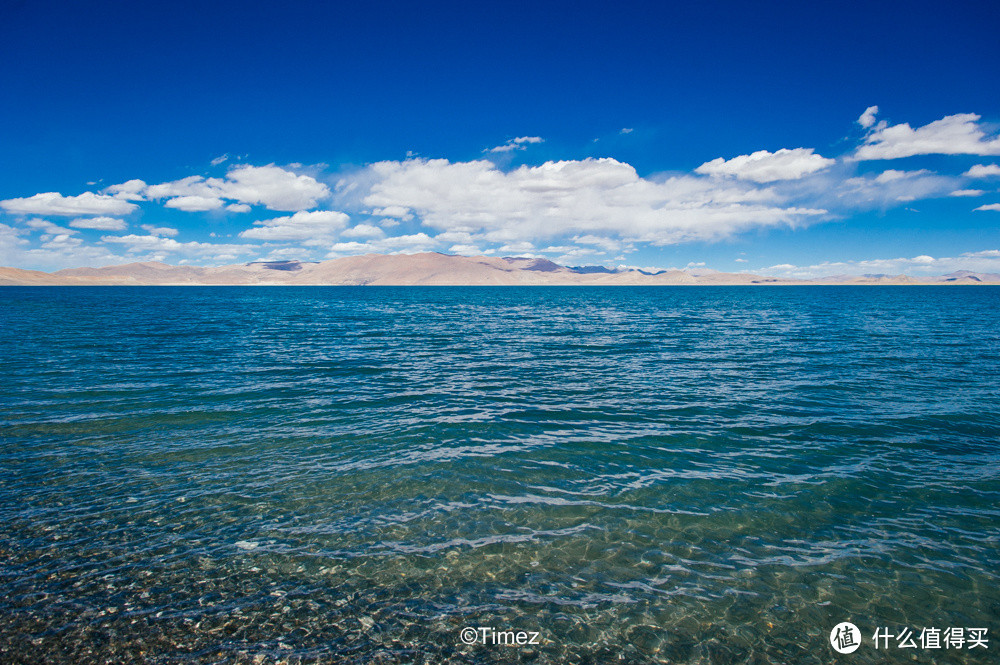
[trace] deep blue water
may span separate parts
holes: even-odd
[[[267,287],[2,288],[0,298],[0,662],[368,662],[787,663],[995,662],[1000,637],[1000,287],[817,287],[508,287],[430,288]],[[869,638],[876,628],[986,627],[990,649],[875,650]],[[539,631],[539,646],[463,645],[459,633],[467,626]],[[866,641],[853,655],[838,656],[827,641],[832,627],[846,619],[858,625]]]

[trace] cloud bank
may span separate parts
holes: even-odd
[[[1000,208],[991,198],[991,179],[1000,176],[1000,165],[972,157],[1000,155],[1000,137],[975,113],[954,114],[915,128],[878,119],[879,107],[870,105],[855,121],[864,134],[840,155],[826,156],[809,147],[781,148],[712,159],[689,171],[641,173],[627,161],[608,157],[550,160],[511,166],[513,154],[545,142],[541,136],[521,135],[480,153],[480,159],[458,160],[415,156],[328,171],[322,166],[230,164],[224,154],[211,162],[224,176],[199,174],[152,184],[139,178],[71,196],[52,191],[0,200],[0,257],[10,265],[49,267],[169,257],[173,260],[228,261],[247,258],[296,258],[313,260],[356,253],[434,251],[469,254],[545,256],[561,262],[617,264],[636,252],[656,253],[662,247],[684,243],[715,243],[776,228],[797,229],[874,210],[885,211],[936,198],[981,220]],[[912,166],[885,169],[876,162],[931,154],[966,155],[965,163],[948,173]]]
[[[499,242],[547,239],[569,233],[597,233],[657,245],[722,238],[744,229],[794,222],[807,217],[826,213],[822,210],[781,205],[775,192],[733,184],[721,184],[690,176],[677,176],[660,179],[642,178],[631,165],[608,158],[543,163],[538,166],[523,166],[504,172],[490,161],[452,162],[443,159],[378,162],[370,167],[373,184],[363,203],[374,208],[415,215],[432,229],[468,234],[473,238]]]

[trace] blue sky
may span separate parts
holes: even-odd
[[[960,268],[1000,272],[1000,48],[998,3],[699,3],[298,3],[7,3],[0,21],[0,75],[4,120],[0,127],[0,265],[46,269],[147,260],[212,265],[267,259],[321,259],[360,253],[430,251],[469,254],[546,256],[561,263],[704,268],[786,275],[884,272],[939,275]]]

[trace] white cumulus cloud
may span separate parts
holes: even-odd
[[[75,196],[64,196],[57,192],[37,193],[28,198],[17,198],[0,201],[0,206],[9,213],[66,216],[93,215],[127,215],[137,208],[135,204],[109,196],[88,192]]]
[[[143,180],[137,179],[133,179],[120,184],[109,186],[102,191],[122,200],[135,201],[140,201],[144,200],[143,192],[147,185]]]
[[[257,252],[258,247],[251,245],[204,243],[200,242],[180,242],[171,238],[154,235],[142,235],[131,234],[123,236],[101,236],[101,242],[123,245],[129,253],[151,252],[160,254],[167,253],[190,257],[210,257],[214,258],[227,255],[232,256]]]
[[[300,211],[315,207],[319,201],[330,196],[330,189],[309,175],[300,175],[272,164],[265,166],[242,165],[231,168],[225,178],[205,178],[201,176],[190,176],[174,181],[148,186],[141,192],[149,199],[168,199],[165,206],[188,211],[202,211],[222,208],[225,200],[236,201],[226,208],[234,212],[248,212],[250,205],[262,205],[272,210],[285,211]]]
[[[974,211],[995,211],[1000,212],[1000,203],[993,204],[988,204],[980,206],[974,209]]]
[[[509,152],[515,150],[525,150],[528,144],[536,144],[545,141],[541,137],[533,136],[525,136],[509,139],[505,144],[483,151],[485,152],[498,153]]]
[[[924,169],[913,171],[906,171],[893,169],[889,169],[879,174],[874,178],[874,182],[881,184],[885,184],[902,180],[916,178],[930,174],[930,170]]]
[[[759,183],[766,183],[784,180],[795,180],[824,169],[834,164],[835,160],[826,158],[814,153],[813,149],[798,148],[794,149],[780,149],[773,153],[766,150],[757,151],[749,155],[742,155],[726,160],[720,157],[703,164],[696,169],[697,173],[715,176],[728,176]]]
[[[62,227],[47,220],[38,218],[34,218],[26,221],[25,224],[28,228],[39,230],[46,234],[67,234],[78,233],[75,230]]]
[[[343,231],[340,235],[347,238],[380,238],[385,236],[384,231],[379,227],[369,224],[362,223]]]
[[[247,166],[232,168],[227,175],[227,182],[224,188],[226,198],[231,198],[247,204],[260,204],[272,210],[285,211],[300,211],[315,207],[319,200],[327,198],[330,194],[328,187],[307,175],[299,175],[273,165],[263,166]]]
[[[993,176],[1000,176],[1000,165],[994,164],[987,164],[983,165],[974,165],[962,175],[975,178],[981,178]]]
[[[222,207],[223,201],[218,198],[193,195],[187,195],[171,198],[164,203],[165,207],[177,209],[188,212],[194,212],[216,210]]]
[[[875,124],[875,117],[879,110],[879,107],[874,105],[866,108],[862,115],[857,119],[858,124],[865,128],[868,128]]]
[[[292,215],[254,222],[255,227],[241,232],[239,237],[275,242],[300,241],[307,245],[316,245],[328,242],[342,229],[346,227],[350,217],[343,212],[326,210],[309,212],[301,211]]]
[[[177,229],[166,227],[157,227],[149,224],[145,224],[140,227],[152,235],[171,237],[177,236],[179,232]]]
[[[947,196],[955,190],[960,181],[956,178],[939,175],[925,169],[910,171],[889,169],[880,173],[854,177],[843,180],[826,193],[846,208],[861,209],[873,207],[885,207],[915,200]]]
[[[440,244],[438,239],[430,237],[425,233],[421,233],[375,239],[364,242],[353,241],[336,243],[331,246],[326,258],[333,258],[347,254],[374,253],[399,254],[406,254],[427,251],[437,248]]]
[[[69,227],[84,229],[92,229],[108,231],[123,231],[128,226],[123,219],[104,216],[90,218],[78,218],[69,222]]]
[[[858,160],[893,159],[928,154],[939,154],[1000,155],[1000,138],[988,136],[978,123],[980,116],[972,113],[950,115],[915,129],[906,123],[889,126],[880,125],[868,134],[863,145],[856,150],[854,158]]]
[[[374,215],[393,218],[397,218],[403,221],[409,221],[413,219],[413,216],[409,209],[403,206],[394,205],[376,209],[371,212]]]

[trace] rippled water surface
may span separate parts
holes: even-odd
[[[2,662],[645,663],[994,662],[1000,642],[1000,291],[994,287],[407,288],[7,288],[0,290],[0,655]],[[988,627],[990,650],[874,650],[869,635],[878,627]],[[540,631],[540,646],[463,645],[459,632],[467,626]],[[859,625],[867,642],[851,656],[837,656],[828,643],[830,628],[846,619]]]

